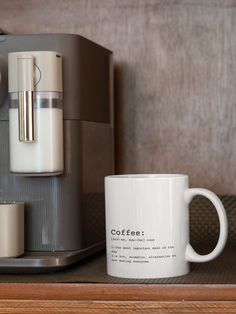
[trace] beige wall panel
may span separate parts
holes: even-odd
[[[80,34],[113,50],[116,68],[115,75],[115,89],[117,131],[116,135],[117,169],[120,173],[153,172],[189,173],[191,186],[199,186],[213,189],[219,193],[236,194],[236,1],[193,0],[177,1],[125,0],[117,1],[106,0],[68,1],[59,0],[7,1],[0,0],[0,27],[12,33],[67,32]]]

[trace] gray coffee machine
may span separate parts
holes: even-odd
[[[78,35],[58,34],[39,34],[35,35],[0,35],[0,201],[23,201],[25,205],[25,255],[17,258],[0,258],[0,272],[45,272],[63,268],[104,248],[105,231],[104,222],[104,176],[114,173],[113,83],[112,52]]]

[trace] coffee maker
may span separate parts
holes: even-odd
[[[113,81],[112,52],[78,35],[60,34],[7,35],[2,34],[0,39],[0,201],[19,201],[25,203],[25,254],[17,258],[0,258],[0,272],[44,272],[58,270],[67,266],[104,248],[105,230],[104,176],[114,173],[114,135],[113,112]]]

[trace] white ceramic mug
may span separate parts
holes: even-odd
[[[24,253],[24,202],[0,202],[0,257],[18,257]]]
[[[226,242],[228,225],[225,210],[219,198],[212,192],[208,190],[200,188],[189,188],[188,176],[180,174],[154,174],[152,175],[121,175],[109,176],[105,178],[106,218],[107,271],[109,275],[126,278],[157,278],[178,276],[183,275],[188,273],[190,269],[189,262],[207,262],[217,257],[222,251]],[[214,250],[210,253],[206,255],[200,255],[194,251],[189,242],[189,204],[195,195],[202,195],[209,199],[215,207],[219,218],[220,226],[220,230],[218,242]]]

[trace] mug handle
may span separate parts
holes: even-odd
[[[201,255],[195,252],[191,245],[189,243],[187,246],[185,256],[187,261],[192,262],[207,262],[215,258],[221,253],[225,246],[227,240],[228,228],[228,223],[226,213],[223,205],[220,199],[212,192],[206,189],[200,188],[191,188],[184,191],[184,198],[188,205],[190,203],[194,196],[199,195],[201,195],[205,197],[210,200],[215,207],[216,210],[219,218],[220,227],[220,231],[217,245],[211,253],[205,255]]]

